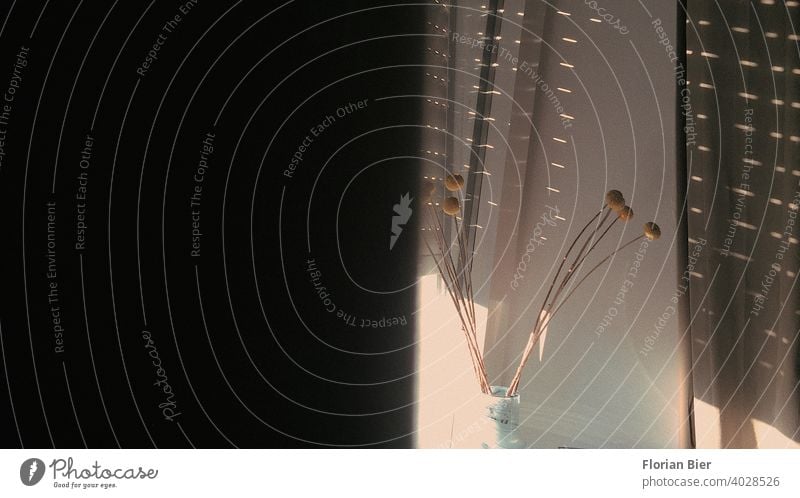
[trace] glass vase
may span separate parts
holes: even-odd
[[[525,448],[526,444],[521,440],[518,433],[520,398],[519,393],[512,396],[506,396],[508,388],[499,386],[491,386],[491,394],[482,394],[484,415],[488,421],[482,434],[481,447],[487,449],[512,449]]]

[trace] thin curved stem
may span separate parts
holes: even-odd
[[[572,295],[589,276],[601,266],[618,252],[644,237],[644,235],[640,235],[621,246],[608,255],[583,276],[567,295],[559,304],[551,315],[551,320]]]
[[[608,208],[609,210],[605,215],[603,219],[593,232],[592,236],[597,232],[598,227],[604,223],[611,211],[605,203],[600,210],[590,218],[572,242],[564,255],[554,276],[536,319],[527,343],[523,351],[522,358],[509,386],[507,393],[510,396],[514,394],[520,381],[522,372],[527,361],[541,333],[540,321],[547,305],[558,278],[571,252],[584,233],[599,216]],[[581,249],[581,254],[586,245],[588,240]]]
[[[432,205],[429,204],[428,214],[429,218],[428,225],[429,230],[434,231],[434,237],[442,258],[437,259],[436,254],[426,239],[425,244],[433,257],[438,271],[450,296],[461,322],[461,328],[466,340],[475,373],[482,392],[489,393],[490,389],[486,367],[481,354],[477,339],[477,332],[471,291],[463,282],[469,281],[469,275],[459,274],[453,257],[451,244],[444,238],[444,228],[440,219]],[[455,228],[459,228],[457,220]]]
[[[579,260],[576,258],[568,273],[562,282],[553,299],[551,306],[552,310],[552,304],[556,301],[571,279],[578,273],[578,269],[583,265],[583,263],[592,251],[600,242],[619,219],[618,217],[613,220],[586,252]]]

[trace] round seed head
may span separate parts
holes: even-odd
[[[618,212],[625,207],[625,200],[623,194],[618,190],[611,190],[607,192],[605,197],[606,205],[614,211]]]
[[[661,232],[660,227],[656,223],[652,222],[644,223],[644,234],[648,240],[656,240],[660,238]]]
[[[444,199],[443,206],[443,210],[447,215],[454,216],[459,213],[460,209],[460,204],[458,198],[454,197],[448,197]]]
[[[619,210],[618,215],[620,219],[626,222],[633,218],[634,217],[634,213],[631,207],[626,205],[621,209]]]
[[[452,192],[460,190],[464,185],[464,179],[462,175],[458,174],[452,175],[448,174],[445,180],[445,186],[447,190]]]

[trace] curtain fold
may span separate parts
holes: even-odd
[[[800,447],[799,355],[800,295],[798,291],[798,205],[800,201],[800,129],[800,71],[797,30],[800,23],[798,2],[729,0],[720,2],[688,2],[687,47],[688,81],[682,105],[687,128],[688,210],[688,240],[695,432],[697,447]]]

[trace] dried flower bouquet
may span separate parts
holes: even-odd
[[[472,363],[481,391],[486,394],[492,393],[484,360],[478,342],[473,289],[471,280],[473,251],[467,247],[468,232],[463,225],[462,206],[459,196],[464,186],[463,176],[449,173],[444,180],[444,186],[449,193],[440,203],[431,199],[436,187],[435,183],[427,182],[423,194],[423,201],[427,206],[426,230],[433,235],[434,247],[425,239],[426,244],[458,314],[469,351]],[[659,226],[653,222],[644,223],[642,234],[625,243],[601,259],[572,286],[567,286],[578,274],[593,251],[619,220],[625,224],[635,216],[632,208],[625,204],[624,196],[617,190],[610,190],[606,195],[602,208],[589,219],[571,243],[561,259],[530,333],[519,363],[505,396],[514,396],[518,390],[523,371],[536,344],[540,346],[539,357],[541,361],[544,342],[548,325],[558,312],[590,275],[613,257],[616,253],[643,238],[656,241],[661,235]],[[450,242],[445,238],[445,225],[452,221],[456,236],[457,253],[454,257]]]

